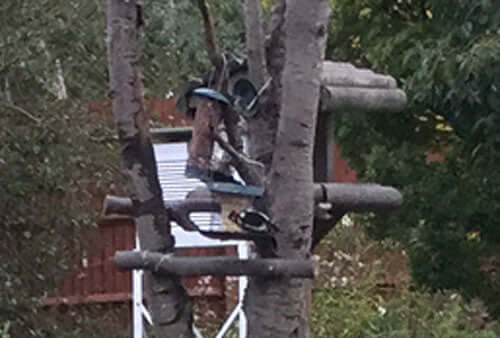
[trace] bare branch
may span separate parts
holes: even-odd
[[[236,257],[179,257],[144,251],[120,251],[115,254],[114,260],[116,265],[123,269],[147,269],[159,274],[183,276],[202,276],[206,275],[217,276],[257,276],[271,278],[276,278],[280,277],[289,278],[314,278],[318,273],[318,257],[307,260],[275,259],[247,259],[243,260]]]
[[[14,104],[8,102],[2,101],[0,101],[0,106],[17,112],[20,113],[31,120],[37,123],[37,124],[41,122],[42,120],[37,118],[26,110]]]
[[[236,169],[246,183],[253,185],[262,185],[262,180],[264,168],[263,164],[257,161],[252,160],[243,154],[237,151],[227,142],[219,135],[215,135],[215,140],[223,150],[227,152],[233,159],[233,163]]]
[[[210,60],[214,67],[219,71],[221,70],[224,64],[224,60],[216,40],[215,33],[214,24],[207,5],[206,0],[198,0],[198,6],[202,15],[203,20],[204,24],[205,36],[207,52]]]
[[[168,214],[169,218],[177,223],[186,230],[191,231],[199,231],[198,227],[189,219],[189,214],[193,212],[220,212],[221,210],[220,204],[214,199],[206,198],[189,198],[184,200],[168,201],[164,204]],[[124,216],[133,216],[133,209],[132,200],[129,198],[107,195],[103,203],[102,215],[107,216],[114,214]]]
[[[190,231],[199,231],[198,227],[195,223],[190,220],[189,214],[193,212],[221,212],[221,207],[219,203],[215,200],[211,199],[185,199],[187,200],[165,202],[165,206],[171,219],[184,229]]]

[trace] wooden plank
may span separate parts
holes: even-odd
[[[131,293],[113,293],[109,294],[100,294],[90,295],[85,297],[79,296],[57,297],[52,297],[46,298],[43,302],[43,306],[51,306],[61,304],[66,304],[71,305],[91,303],[102,303],[119,302],[130,301],[132,297]]]
[[[115,228],[115,232],[116,250],[124,250],[122,249],[128,250],[133,249],[128,247],[127,228],[127,224],[122,224]],[[116,286],[115,292],[125,292],[130,291],[130,285],[127,280],[127,275],[131,273],[130,271],[118,271],[115,266],[116,275],[115,288]]]
[[[96,244],[94,239],[94,244],[92,247],[93,249],[89,251],[88,258],[88,285],[89,295],[95,294],[96,292],[96,273],[99,271],[96,271],[96,266],[98,263],[98,255],[100,252],[100,248],[95,245]]]
[[[133,250],[135,247],[135,227],[133,223],[134,222],[130,222],[125,224],[125,226],[126,232],[125,230],[126,238],[126,246],[128,250]],[[128,271],[130,272],[126,272],[125,277],[125,282],[126,290],[131,290],[132,288],[132,272]]]
[[[120,251],[115,253],[114,260],[118,267],[124,269],[142,269],[153,270],[157,273],[167,275],[174,274],[180,276],[253,276],[278,277],[299,278],[315,278],[318,273],[318,257],[314,256],[310,259],[276,259],[266,258],[240,259],[236,257],[181,257],[146,251]]]
[[[114,253],[113,232],[113,227],[104,227],[102,235],[104,248],[103,262],[103,293],[107,294],[112,293],[113,289],[114,281],[114,267],[112,262],[112,258]]]
[[[95,275],[94,283],[95,283],[94,293],[99,294],[104,293],[104,270],[105,252],[104,247],[105,249],[105,230],[100,223],[99,228],[98,254],[96,256]]]
[[[87,251],[85,258],[84,256],[85,262],[85,264],[82,260],[81,269],[82,274],[83,272],[82,281],[82,293],[85,297],[91,294],[90,287],[90,281],[89,270],[90,272],[89,265],[89,255]]]
[[[66,274],[66,278],[64,280],[62,288],[59,290],[58,294],[61,296],[68,296],[70,295],[72,290],[71,286],[72,282],[72,274],[71,272],[67,272]]]

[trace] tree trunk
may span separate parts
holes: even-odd
[[[142,41],[142,3],[135,0],[108,0],[107,16],[108,44],[108,55],[110,79],[110,91],[113,103],[113,112],[122,149],[122,163],[129,180],[135,222],[142,248],[150,251],[165,253],[173,250],[174,240],[170,233],[170,229],[168,215],[164,207],[161,189],[159,184],[155,159],[149,133],[149,126],[144,111],[142,93],[142,85],[138,66],[141,56],[140,48]],[[178,278],[168,277],[146,272],[145,277],[146,299],[153,318],[155,335],[159,337],[193,337],[191,304]]]
[[[307,259],[310,254],[314,205],[313,174],[312,161],[316,120],[320,91],[320,79],[326,39],[329,9],[328,0],[290,0],[286,2],[282,32],[284,39],[284,60],[281,81],[281,89],[280,116],[267,188],[269,209],[273,222],[280,230],[276,235],[278,256],[296,259]],[[311,282],[299,279],[275,279],[251,278],[244,305],[249,322],[249,337],[310,337],[309,321],[311,292]],[[269,65],[274,64],[268,59]]]

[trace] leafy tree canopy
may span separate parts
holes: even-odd
[[[369,216],[369,231],[378,238],[390,238],[398,240],[409,253],[413,276],[416,282],[437,289],[449,288],[461,290],[466,296],[481,296],[497,315],[500,311],[500,285],[494,273],[500,235],[500,173],[498,166],[500,157],[500,3],[488,0],[478,1],[452,0],[442,1],[388,0],[380,1],[362,0],[335,0],[333,4],[334,12],[330,32],[329,53],[338,59],[354,62],[395,76],[406,91],[409,99],[408,109],[398,114],[356,114],[347,112],[336,116],[334,121],[336,134],[344,152],[363,180],[394,185],[402,190],[405,200],[404,206],[396,214]]]
[[[105,41],[105,1],[53,0],[31,1],[5,1],[0,7],[2,22],[0,29],[0,169],[0,222],[5,235],[0,244],[0,254],[5,258],[0,265],[0,327],[9,327],[9,332],[15,336],[45,335],[49,332],[55,334],[57,325],[40,312],[43,298],[52,295],[68,271],[80,263],[85,249],[85,234],[94,226],[104,193],[112,193],[119,161],[114,128],[106,122],[107,116],[95,113],[88,103],[106,101],[108,90],[107,63]],[[146,11],[147,29],[144,63],[146,94],[150,96],[163,96],[191,76],[202,74],[208,69],[199,11],[193,1],[155,1],[147,1]],[[239,1],[210,1],[221,45],[236,53],[240,53],[243,40],[243,23]]]

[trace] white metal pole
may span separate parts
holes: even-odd
[[[239,318],[239,338],[246,338],[248,330],[247,329],[247,320],[243,308],[243,304],[245,293],[248,283],[248,277],[244,276],[239,277],[239,282],[238,299],[240,307]],[[238,246],[238,253],[239,259],[248,259],[250,251],[250,244],[247,242],[241,242]]]
[[[133,306],[133,338],[144,338],[143,315],[142,311],[143,303],[142,275],[142,270],[132,270],[133,282],[133,286],[132,284],[133,294],[132,300]],[[135,250],[140,250],[140,244],[137,232],[136,231],[135,238]]]

